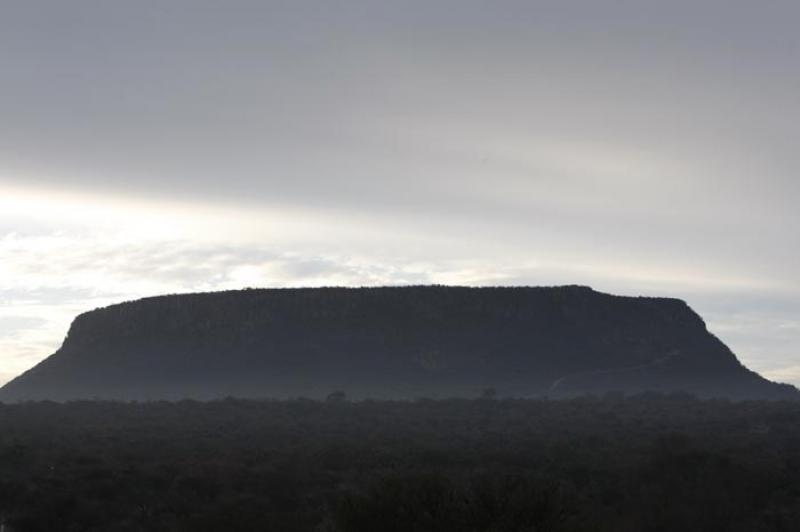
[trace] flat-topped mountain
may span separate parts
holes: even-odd
[[[323,397],[338,389],[353,397],[395,398],[477,396],[485,389],[494,388],[500,396],[560,396],[611,391],[684,391],[704,396],[787,398],[800,395],[794,387],[770,382],[744,367],[727,347],[707,330],[703,320],[682,301],[674,299],[612,296],[579,286],[469,288],[465,287],[419,286],[411,287],[264,289],[155,297],[94,310],[77,317],[59,351],[0,389],[0,400],[101,398],[106,399],[163,399],[237,397]]]

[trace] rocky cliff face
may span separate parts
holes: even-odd
[[[430,286],[349,289],[345,288],[253,290],[158,297],[102,308],[77,317],[62,347],[56,353],[0,390],[1,400],[100,398],[121,399],[177,399],[181,398],[323,396],[340,389],[352,397],[393,398],[475,396],[490,386],[501,395],[529,396],[542,395],[559,396],[610,391],[683,391],[708,396],[781,398],[797,396],[796,388],[769,382],[742,366],[730,350],[707,330],[701,318],[682,301],[673,299],[618,297],[575,286],[546,288],[475,288]]]

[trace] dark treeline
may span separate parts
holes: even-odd
[[[222,531],[494,531],[720,531],[795,531],[800,520],[800,404],[793,402],[758,402],[698,401],[687,396],[646,394],[630,398],[611,396],[558,401],[498,400],[488,394],[485,399],[399,402],[348,402],[339,394],[327,400],[120,403],[88,402],[0,405],[0,519],[6,531]]]

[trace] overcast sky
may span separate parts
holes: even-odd
[[[210,1],[6,0],[0,3],[0,384],[56,350],[75,314],[101,305],[161,293],[261,286],[369,285],[418,283],[539,285],[584,284],[613,293],[675,296],[687,300],[746,364],[772,378],[800,384],[800,148],[800,4],[794,1],[476,1]]]

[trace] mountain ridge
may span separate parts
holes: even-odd
[[[463,287],[436,285],[364,288],[341,287],[257,289],[156,296],[113,305],[81,314],[74,320],[60,349],[41,363],[0,388],[0,400],[71,399],[210,399],[229,395],[243,397],[323,397],[337,389],[355,397],[395,398],[475,396],[488,387],[503,395],[560,397],[587,393],[657,391],[682,391],[699,395],[739,398],[796,398],[800,393],[794,387],[770,382],[744,367],[727,347],[707,329],[702,318],[680,299],[610,295],[577,285],[550,287]]]

